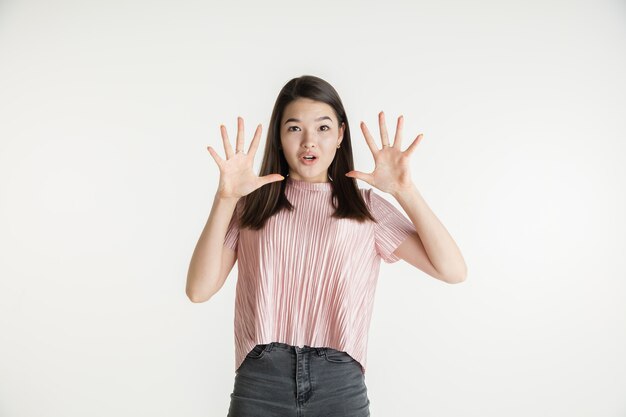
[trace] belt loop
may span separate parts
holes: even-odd
[[[319,356],[324,356],[325,354],[325,349],[327,348],[321,347],[317,347],[315,348],[318,355]]]
[[[266,352],[271,352],[275,345],[275,342],[270,342],[266,348]]]

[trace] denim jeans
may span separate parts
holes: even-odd
[[[369,400],[361,365],[346,352],[324,347],[299,347],[277,342],[256,345],[248,354],[237,370],[227,417],[369,417]]]

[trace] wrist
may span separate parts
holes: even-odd
[[[215,194],[215,199],[221,202],[227,203],[231,203],[236,204],[240,197],[228,196],[224,195],[222,191],[218,189]]]
[[[419,191],[417,189],[417,188],[415,184],[411,182],[410,184],[400,187],[396,188],[395,190],[390,193],[394,198],[398,199],[411,193]]]

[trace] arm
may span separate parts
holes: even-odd
[[[407,238],[393,253],[399,257],[437,278],[450,283],[457,283],[466,279],[467,269],[461,253],[450,235],[428,206],[413,183],[410,172],[410,157],[424,135],[418,135],[405,151],[401,151],[402,141],[403,116],[399,116],[393,145],[389,145],[389,141],[384,114],[381,110],[379,117],[382,149],[378,149],[372,136],[363,121],[361,127],[366,141],[374,157],[376,166],[373,172],[368,174],[358,171],[350,171],[345,175],[363,180],[382,191],[393,195],[408,215],[417,232]]]
[[[210,215],[193,252],[187,275],[186,294],[192,302],[204,302],[211,298],[223,285],[236,260],[236,253],[229,248],[224,248],[224,241],[229,223],[234,213],[238,198],[225,198],[216,193]]]
[[[238,116],[238,125],[236,145],[233,151],[224,125],[220,125],[223,143],[227,159],[222,159],[211,146],[206,147],[220,169],[220,181],[209,217],[193,253],[187,274],[186,293],[189,299],[194,302],[203,302],[208,300],[222,287],[236,260],[237,253],[224,245],[228,227],[237,206],[239,199],[268,183],[285,180],[283,176],[277,173],[265,175],[260,178],[253,170],[253,159],[258,148],[261,134],[261,124],[258,125],[247,154],[243,152],[244,140],[243,134],[244,128],[243,119]]]
[[[444,226],[428,206],[415,185],[411,185],[402,190],[392,193],[409,217],[415,228],[418,236],[413,235],[406,239],[394,252],[397,256],[414,265],[420,265],[421,269],[428,271],[431,275],[449,283],[458,283],[464,281],[467,275],[467,268],[460,250]],[[426,260],[430,260],[430,266]]]

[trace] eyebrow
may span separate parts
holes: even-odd
[[[332,123],[332,119],[328,116],[322,116],[314,120],[317,121],[324,120],[326,119],[331,121]],[[285,123],[286,124],[289,122],[300,122],[302,121],[296,118],[290,118],[286,120]]]

